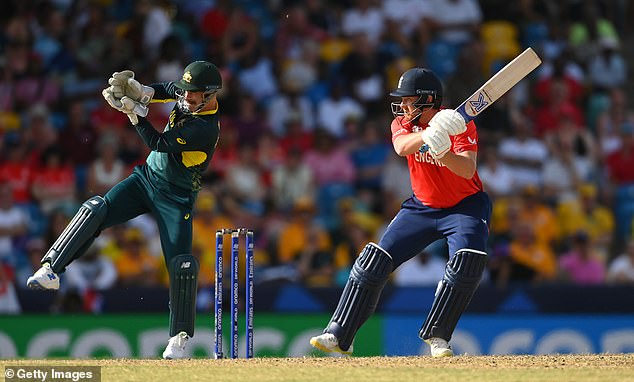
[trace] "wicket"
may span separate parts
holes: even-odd
[[[254,285],[254,235],[253,231],[245,228],[237,229],[220,229],[216,231],[215,295],[214,319],[215,337],[214,359],[223,359],[222,321],[223,305],[223,279],[224,275],[223,268],[223,239],[226,234],[231,234],[231,337],[230,358],[238,358],[238,334],[239,324],[238,320],[239,310],[239,241],[240,235],[244,235],[246,244],[245,312],[246,322],[245,328],[246,342],[246,358],[253,358],[253,339],[254,301],[253,297]]]

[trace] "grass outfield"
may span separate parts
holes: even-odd
[[[0,360],[0,366],[48,366],[101,366],[102,381],[230,381],[234,382],[279,381],[321,382],[332,381],[458,381],[462,382],[529,381],[585,382],[594,381],[607,382],[634,381],[634,354],[602,354],[598,355],[490,356],[460,356],[435,360],[429,357],[357,357],[335,358],[312,357],[296,358],[266,358],[227,360],[206,360],[202,359],[173,361],[120,359],[102,360]],[[15,378],[6,381],[20,381]]]

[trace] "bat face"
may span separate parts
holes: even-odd
[[[519,55],[499,71],[492,77],[479,89],[459,106],[456,110],[462,114],[467,121],[472,120],[519,82],[537,67],[541,64],[541,60],[531,48],[527,48],[524,52]]]
[[[473,120],[488,107],[497,100],[541,64],[541,60],[533,50],[529,47],[499,71],[492,77],[480,88],[459,106],[455,110],[463,116],[466,122]],[[419,150],[421,153],[427,151],[429,145],[425,144]]]

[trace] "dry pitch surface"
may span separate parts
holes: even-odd
[[[598,355],[494,356],[460,356],[435,360],[429,357],[358,357],[336,358],[311,357],[299,358],[265,358],[229,360],[206,360],[202,359],[173,361],[116,359],[110,360],[0,360],[0,366],[32,366],[45,365],[68,366],[102,366],[102,381],[229,381],[233,382],[280,381],[322,382],[331,381],[397,381],[457,381],[461,382],[530,381],[584,382],[591,381],[609,382],[634,381],[634,354],[602,354]]]

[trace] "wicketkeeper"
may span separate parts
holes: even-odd
[[[108,82],[110,86],[101,92],[109,105],[126,114],[140,136],[151,150],[144,165],[137,166],[129,177],[117,184],[104,196],[94,196],[84,202],[77,213],[41,261],[42,267],[26,281],[29,288],[55,290],[59,288],[59,276],[68,264],[82,255],[102,230],[145,213],[151,213],[157,221],[163,253],[170,278],[170,313],[169,328],[171,337],[163,354],[164,359],[184,358],[186,342],[194,335],[195,312],[199,263],[192,253],[192,211],[198,192],[201,188],[201,176],[213,156],[219,135],[217,92],[222,88],[222,79],[216,66],[206,61],[194,61],[186,67],[180,80],[146,86],[138,82],[130,70],[114,73]],[[176,101],[162,134],[156,131],[146,118],[149,103]]]
[[[447,239],[450,255],[443,278],[439,283],[431,310],[417,335],[430,345],[432,357],[453,356],[449,342],[459,319],[467,307],[484,271],[487,259],[486,250],[491,203],[476,172],[477,142],[476,126],[473,122],[466,123],[459,113],[451,109],[440,110],[443,92],[441,81],[432,71],[421,68],[407,70],[400,78],[397,87],[390,95],[401,99],[391,104],[394,117],[391,126],[393,148],[397,154],[407,159],[414,196],[405,201],[378,243],[368,243],[356,260],[337,307],[323,334],[310,339],[310,344],[324,351],[351,354],[353,340],[357,331],[375,310],[382,290],[391,272],[404,262],[419,254],[429,244],[443,237]],[[424,143],[429,147],[428,151],[419,150]]]

